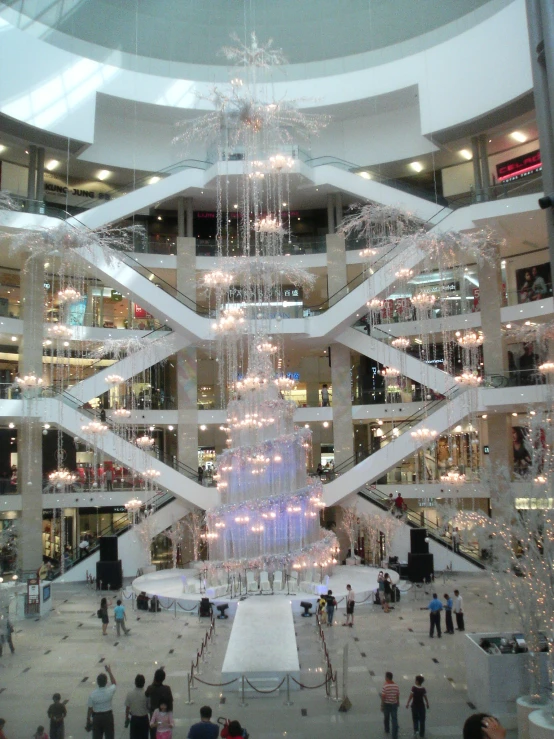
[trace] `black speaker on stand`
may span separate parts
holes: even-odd
[[[432,579],[434,571],[434,557],[432,553],[422,554],[418,554],[408,553],[408,576],[411,582],[430,582]]]
[[[412,554],[429,554],[429,546],[426,540],[427,536],[427,532],[426,528],[412,528],[410,531],[410,550]]]
[[[101,562],[114,562],[118,560],[118,538],[115,536],[104,536],[99,538],[100,552],[99,558]]]

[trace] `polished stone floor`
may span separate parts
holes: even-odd
[[[237,718],[249,730],[252,739],[286,737],[329,739],[339,736],[384,737],[378,695],[386,669],[392,670],[401,690],[400,737],[412,736],[410,712],[404,708],[415,674],[423,673],[430,702],[427,737],[460,737],[463,722],[472,711],[467,698],[462,633],[429,640],[427,611],[419,610],[427,604],[431,590],[418,589],[407,592],[389,615],[376,606],[357,606],[354,629],[343,628],[344,610],[340,607],[333,628],[326,631],[332,666],[342,674],[343,645],[349,644],[348,695],[353,705],[348,713],[338,713],[338,704],[325,698],[324,689],[296,691],[290,695],[294,705],[286,706],[284,695],[246,696],[247,707],[242,707],[237,692],[221,692],[221,688],[202,685],[192,692],[193,705],[187,705],[186,675],[206,630],[207,622],[180,611],[154,614],[132,611],[126,600],[131,636],[118,638],[111,622],[107,637],[102,636],[100,622],[96,615],[100,596],[86,585],[53,585],[54,609],[50,617],[42,621],[29,620],[17,624],[14,656],[5,650],[0,662],[0,715],[7,720],[5,731],[7,739],[29,738],[41,723],[48,727],[46,711],[54,692],[60,692],[67,706],[66,739],[88,736],[84,730],[87,697],[104,665],[110,663],[119,685],[114,704],[116,716],[116,737],[125,736],[123,699],[132,686],[135,674],[141,671],[149,684],[157,667],[164,666],[175,697],[176,739],[186,739],[189,725],[197,720],[200,705],[211,704],[215,717]],[[514,616],[495,593],[486,575],[463,575],[435,585],[439,595],[459,588],[465,599],[466,627],[469,631],[515,630]],[[302,682],[313,687],[322,681],[324,664],[314,620],[295,616]],[[232,623],[231,619],[217,622],[217,637],[199,677],[208,682],[218,682]]]

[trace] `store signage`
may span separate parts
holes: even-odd
[[[146,310],[135,303],[134,306],[134,318],[137,319],[142,319],[151,318],[152,316]]]
[[[483,446],[483,453],[487,455],[490,453],[490,447],[488,445],[484,445],[486,446]]]
[[[40,604],[40,587],[38,579],[29,579],[27,582],[27,603],[30,605],[36,605]]]
[[[419,498],[418,500],[418,504],[420,507],[429,508],[435,508],[436,506],[436,499],[432,498]]]
[[[542,170],[542,164],[540,150],[537,149],[499,164],[496,167],[498,182],[507,182],[521,178],[538,171]]]
[[[85,197],[91,199],[96,198],[100,200],[111,200],[111,195],[101,192],[96,192],[79,188],[68,188],[67,186],[63,186],[50,183],[45,183],[44,187],[46,192],[63,195],[71,195],[79,197]]]

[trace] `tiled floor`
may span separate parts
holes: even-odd
[[[156,668],[164,664],[175,698],[176,739],[185,739],[189,725],[197,720],[199,706],[211,704],[215,715],[239,719],[254,739],[297,738],[337,739],[337,735],[384,737],[378,695],[386,669],[392,670],[401,690],[400,736],[412,736],[410,712],[404,708],[415,674],[423,673],[431,705],[427,720],[429,739],[461,736],[462,723],[472,710],[467,701],[462,634],[429,640],[427,612],[420,610],[430,599],[422,590],[407,593],[388,616],[375,606],[357,607],[355,628],[341,628],[344,612],[339,610],[334,628],[327,630],[327,641],[333,665],[342,674],[343,646],[349,643],[348,695],[353,705],[349,713],[338,713],[338,703],[327,700],[323,689],[295,691],[292,695],[293,706],[286,706],[284,694],[260,697],[247,695],[247,707],[241,707],[237,692],[221,693],[219,688],[199,685],[192,695],[194,705],[187,705],[186,676],[208,623],[188,614],[128,612],[131,636],[117,638],[111,623],[107,637],[103,637],[96,613],[100,597],[85,585],[54,585],[54,610],[48,620],[19,622],[15,636],[16,654],[5,651],[0,663],[0,715],[7,720],[5,732],[8,739],[27,739],[40,723],[47,725],[46,711],[53,693],[58,691],[67,702],[66,738],[88,737],[84,730],[87,697],[103,664],[110,663],[119,685],[116,697],[116,736],[128,736],[123,727],[123,699],[138,672],[144,673],[149,684]],[[458,587],[464,596],[468,631],[504,630],[516,625],[485,575],[461,576],[436,588],[439,595]],[[301,667],[301,680],[308,686],[322,682],[324,664],[314,620],[295,617]],[[209,682],[218,682],[232,620],[217,621],[217,637],[200,677]]]

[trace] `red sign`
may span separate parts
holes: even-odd
[[[134,315],[135,319],[142,319],[151,318],[152,316],[146,310],[135,303],[134,306]]]
[[[504,182],[523,177],[542,168],[542,164],[540,150],[534,150],[534,151],[524,154],[502,163],[496,166],[497,174],[497,178],[499,182]]]

